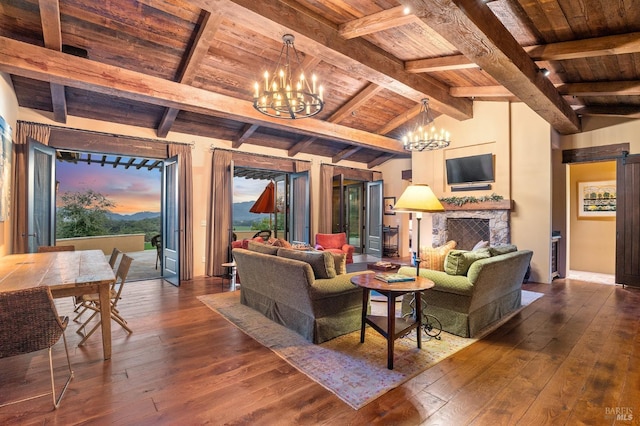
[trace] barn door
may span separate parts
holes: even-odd
[[[616,220],[616,267],[615,282],[619,284],[640,287],[640,155],[627,155],[617,160],[617,197]]]

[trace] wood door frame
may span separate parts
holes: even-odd
[[[630,147],[630,143],[621,143],[617,144],[613,144],[600,146],[562,150],[562,163],[567,165],[583,163],[610,161],[616,161],[628,154]],[[571,233],[569,231],[569,239],[565,238],[559,239],[558,246],[560,253],[565,256],[564,263],[568,263],[566,255]],[[569,206],[565,205],[565,217],[567,217]],[[616,243],[616,252],[615,257],[617,260],[618,254],[618,249]],[[566,199],[567,194],[564,195]]]

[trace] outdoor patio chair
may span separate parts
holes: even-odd
[[[162,236],[159,234],[151,238],[151,242],[152,246],[156,248],[157,253],[156,262],[156,269],[158,269],[158,263],[161,259],[162,255]]]
[[[68,323],[68,317],[59,317],[49,287],[45,286],[38,286],[31,288],[4,292],[0,292],[0,358],[6,358],[48,349],[50,375],[51,381],[51,392],[41,393],[37,395],[1,404],[0,407],[30,400],[52,394],[54,408],[58,408],[61,400],[73,376],[67,345],[66,338],[64,333]],[[62,336],[63,338],[69,372],[69,376],[57,399],[53,371],[52,347]],[[5,371],[3,366],[0,371]]]

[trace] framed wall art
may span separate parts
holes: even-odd
[[[616,214],[616,182],[612,180],[610,181],[584,182],[578,182],[578,218],[584,219],[587,218],[614,218]]]
[[[384,207],[384,215],[395,215],[396,213],[393,209],[394,206],[396,202],[396,197],[383,197]]]

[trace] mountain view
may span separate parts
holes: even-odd
[[[260,220],[264,218],[269,218],[269,214],[259,214],[253,213],[249,211],[255,202],[256,201],[246,201],[248,202],[233,203],[233,207],[232,211],[233,217],[233,224],[238,226],[243,225],[250,225],[252,222]]]
[[[124,221],[122,220],[135,221],[158,217],[162,214],[159,212],[150,212],[144,211],[146,212],[140,212],[132,214],[128,214],[108,213],[107,216],[110,219],[116,221]]]

